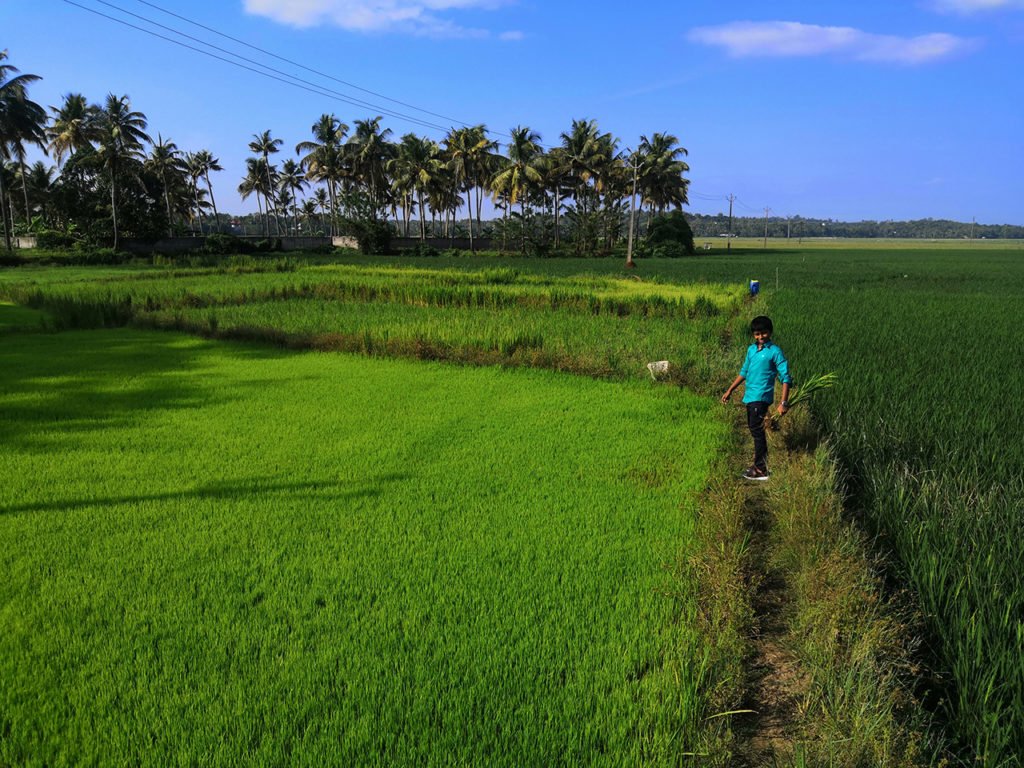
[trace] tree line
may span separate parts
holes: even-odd
[[[644,135],[632,150],[592,120],[574,120],[557,145],[546,149],[538,133],[526,126],[514,127],[503,148],[483,124],[452,128],[440,142],[408,132],[395,140],[378,115],[347,124],[333,114],[324,114],[312,124],[309,138],[294,145],[294,156],[277,162],[285,143],[268,129],[251,135],[245,174],[236,186],[241,199],[255,198],[260,231],[268,238],[291,234],[345,234],[379,228],[406,236],[459,236],[500,238],[503,248],[569,248],[578,253],[609,251],[622,237],[633,199],[646,219],[687,204],[687,151],[671,133]],[[224,167],[209,149],[185,151],[159,132],[153,139],[145,114],[134,109],[128,96],[110,94],[98,105],[77,92],[66,94],[61,104],[45,109],[29,98],[29,86],[41,78],[21,73],[0,52],[0,219],[8,249],[12,234],[47,232],[116,248],[123,237],[155,240],[163,236],[228,232],[232,218],[218,211],[213,182]],[[484,199],[488,197],[500,216],[491,222],[481,221]],[[31,146],[42,150],[55,164],[26,159]]]
[[[981,224],[940,219],[924,219],[904,221],[872,221],[849,222],[799,217],[769,217],[766,222],[765,217],[733,217],[731,223],[728,214],[720,213],[714,215],[687,214],[696,238],[715,238],[730,232],[739,237],[759,238],[764,236],[767,228],[767,237],[796,239],[820,237],[858,238],[982,239],[1024,238],[1024,226],[1005,224]]]

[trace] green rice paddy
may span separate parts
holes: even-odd
[[[5,419],[5,462],[0,468],[0,541],[5,575],[0,593],[0,764],[263,762],[383,764],[678,764],[706,750],[715,761],[715,679],[714,638],[701,636],[694,591],[681,566],[694,546],[695,498],[727,442],[729,415],[698,394],[720,393],[735,372],[749,314],[769,312],[798,378],[835,369],[841,381],[814,403],[847,478],[851,514],[870,531],[921,609],[926,676],[920,690],[968,761],[1015,767],[1024,753],[1024,593],[1020,588],[1024,456],[1018,442],[1024,380],[1014,357],[1024,250],[1016,243],[879,244],[830,241],[717,251],[691,259],[640,262],[636,280],[611,260],[348,257],[334,265],[251,261],[227,268],[26,268],[0,272],[0,407]],[[643,363],[670,358],[679,390],[650,383]],[[742,298],[748,278],[761,280],[762,298],[751,304]],[[422,358],[489,366],[457,367]],[[361,357],[304,350],[345,350]]]
[[[702,751],[697,735],[707,712],[707,651],[694,623],[695,603],[676,568],[691,544],[695,497],[726,434],[705,400],[680,392],[545,373],[286,352],[135,329],[7,336],[0,371],[0,406],[5,416],[5,457],[0,474],[0,624],[0,764],[572,764],[676,764],[681,751]]]

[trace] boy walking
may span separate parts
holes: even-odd
[[[757,316],[752,321],[750,326],[755,342],[748,347],[743,365],[737,377],[722,396],[721,401],[727,404],[733,392],[742,382],[746,381],[743,401],[746,405],[748,426],[754,443],[754,464],[742,473],[743,478],[754,481],[766,481],[770,474],[767,467],[768,446],[765,431],[765,421],[774,398],[774,386],[777,377],[782,383],[782,399],[777,410],[780,416],[788,410],[788,395],[792,380],[788,368],[788,363],[781,349],[771,341],[773,322],[766,316]]]

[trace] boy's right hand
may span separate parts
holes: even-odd
[[[732,392],[731,391],[727,391],[721,396],[721,401],[723,404],[728,402],[731,396]]]

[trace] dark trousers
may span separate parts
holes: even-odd
[[[754,448],[754,467],[767,472],[768,445],[765,430],[765,419],[770,408],[770,403],[764,402],[747,403],[747,424],[753,440]]]

